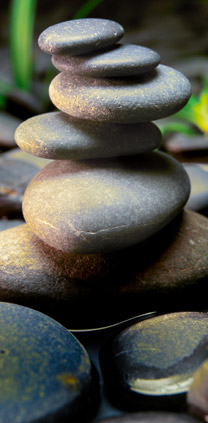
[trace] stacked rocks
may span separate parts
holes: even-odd
[[[83,19],[58,24],[48,28],[39,36],[39,44],[42,50],[51,54],[53,63],[61,72],[51,83],[49,91],[52,102],[62,111],[38,116],[28,120],[19,126],[16,132],[16,142],[23,149],[35,155],[55,160],[41,171],[28,186],[23,199],[23,211],[25,219],[30,228],[38,237],[51,246],[68,253],[88,253],[109,252],[131,246],[148,238],[168,224],[181,210],[186,202],[189,194],[189,180],[181,165],[175,160],[164,153],[151,151],[159,147],[160,141],[160,133],[157,127],[149,121],[164,117],[175,112],[185,105],[191,93],[189,82],[182,74],[166,66],[159,65],[160,58],[157,53],[149,49],[134,45],[123,45],[117,43],[124,33],[123,28],[116,22],[100,19]]]

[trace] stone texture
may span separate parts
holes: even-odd
[[[208,258],[208,219],[200,214],[186,210],[165,228],[149,240],[128,249],[107,255],[101,254],[92,254],[88,255],[64,253],[49,246],[36,237],[26,224],[4,231],[0,233],[0,300],[21,304],[40,310],[60,321],[69,328],[89,328],[106,326],[137,315],[155,310],[161,311],[192,310],[207,308]]]
[[[99,390],[97,376],[86,351],[74,336],[61,325],[47,316],[30,309],[14,304],[0,303],[1,359],[1,374],[0,385],[2,393],[0,399],[0,423],[38,422],[43,423],[47,422],[58,423],[69,420],[78,421],[80,417],[88,413],[90,407],[95,409]]]
[[[202,364],[196,371],[194,375],[193,381],[187,395],[187,402],[190,412],[197,416],[201,419],[205,421],[207,420],[208,410],[208,360],[205,360]]]
[[[26,221],[34,232],[44,241],[55,248],[68,252],[86,253],[115,251],[130,246],[146,239],[166,225],[180,212],[187,200],[189,193],[189,180],[181,164],[171,157],[161,152],[155,152],[128,158],[84,161],[54,161],[40,171],[26,189],[23,201],[23,213]]]
[[[10,151],[2,154],[1,153],[0,160],[0,217],[3,216],[17,217],[22,215],[22,201],[23,195],[28,184],[32,179],[38,172],[48,161],[44,159],[35,158],[24,152],[19,149],[14,149]]]
[[[185,105],[191,94],[191,89],[190,84],[186,77],[179,72],[169,67],[163,65],[159,65],[156,70],[133,78],[92,78],[73,75],[69,72],[63,72],[57,75],[52,81],[49,88],[49,93],[51,100],[57,108],[64,112],[79,118],[119,123],[137,123],[159,119],[175,113]]]
[[[21,122],[21,120],[14,116],[2,111],[0,111],[0,145],[1,147],[12,148],[16,147],[16,144],[14,138],[14,134],[16,129]]]
[[[160,62],[160,55],[153,50],[145,47],[132,44],[116,44],[113,48],[100,52],[88,55],[84,55],[72,57],[71,55],[63,55],[57,54],[52,56],[52,64],[60,71],[69,71],[74,74],[78,74],[86,76],[99,77],[116,77],[137,75],[153,70]]]
[[[191,193],[188,201],[186,207],[192,210],[197,211],[203,214],[208,215],[208,165],[197,163],[199,164],[191,164],[185,163],[184,167],[189,176],[191,184]]]
[[[123,124],[110,124],[78,119],[61,112],[53,112],[33,117],[27,120],[20,125],[16,131],[15,136],[16,141],[19,147],[31,154],[46,158],[62,160],[71,159],[83,159],[103,157],[121,156],[141,153],[152,150],[159,147],[161,138],[160,132],[156,125],[149,123],[127,125]]]
[[[108,338],[102,347],[100,354],[100,364],[104,380],[110,396],[123,407],[139,409],[147,408],[152,409],[178,409],[185,404],[186,395],[193,380],[193,374],[203,361],[208,358],[208,313],[190,312],[178,312],[155,317],[141,321]]]
[[[86,53],[113,45],[120,40],[124,33],[124,30],[120,24],[111,20],[92,18],[86,18],[84,19],[77,19],[56,24],[45,29],[40,35],[38,41],[39,47],[45,52],[51,54],[58,54],[67,53],[73,55],[77,55]]]
[[[114,418],[109,418],[104,420],[100,420],[100,423],[199,423],[199,421],[192,417],[184,413],[177,413],[161,411],[156,411],[152,412],[150,411],[148,412],[142,412],[127,414],[126,415]]]

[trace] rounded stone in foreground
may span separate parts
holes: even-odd
[[[161,138],[160,130],[152,123],[134,124],[130,125],[120,124],[110,124],[78,119],[61,112],[53,112],[33,117],[27,120],[20,125],[16,131],[15,136],[16,141],[20,148],[33,155],[41,157],[59,160],[74,159],[83,159],[109,157],[127,155],[132,155],[149,151],[159,147]]]
[[[45,53],[52,54],[58,54],[67,53],[73,55],[83,54],[111,46],[121,39],[124,33],[124,30],[122,26],[116,22],[111,20],[95,18],[86,18],[84,19],[78,19],[62,22],[49,27],[40,34],[38,41],[39,46]]]
[[[179,72],[169,67],[159,64],[156,70],[133,78],[95,78],[72,75],[70,72],[63,72],[57,75],[52,81],[49,88],[49,93],[51,100],[56,107],[64,112],[76,117],[86,119],[119,123],[137,123],[159,119],[175,113],[185,105],[191,94],[191,87],[187,78]]]
[[[4,231],[0,233],[0,298],[4,301],[21,304],[41,311],[49,315],[71,329],[96,328],[114,324],[140,314],[155,310],[165,312],[180,310],[198,310],[207,307],[208,259],[208,220],[205,216],[191,211],[185,210],[165,228],[145,242],[138,244],[131,248],[109,254],[81,254],[65,253],[46,244],[37,237],[26,224]]]
[[[118,77],[136,75],[144,73],[153,70],[160,62],[160,55],[152,49],[141,46],[130,44],[118,44],[108,50],[88,55],[84,55],[72,57],[69,55],[63,55],[57,54],[52,56],[52,64],[60,71],[69,71],[74,74],[78,74],[86,76],[99,77]]]
[[[177,413],[161,411],[149,411],[147,412],[142,412],[127,414],[123,416],[105,419],[104,420],[100,420],[100,423],[199,423],[199,421],[185,413]]]
[[[1,371],[0,386],[1,390],[0,403],[0,423],[38,422],[43,423],[47,422],[58,423],[67,421],[71,419],[77,421],[81,415],[89,412],[89,407],[96,407],[97,394],[99,390],[97,376],[85,349],[71,333],[58,323],[42,313],[14,304],[0,303],[0,321],[1,343],[0,353],[1,361]]]
[[[140,321],[108,339],[101,349],[100,361],[103,377],[110,395],[125,408],[131,407],[136,409],[145,408],[166,408],[173,409],[180,406],[185,405],[186,395],[192,383],[194,373],[204,360],[208,358],[208,313],[192,312],[177,312],[163,315]]]
[[[50,245],[65,252],[89,253],[96,252],[109,252],[127,247],[148,238],[166,225],[180,212],[187,200],[190,188],[188,177],[182,165],[174,159],[164,153],[154,152],[127,158],[84,161],[56,161],[51,163],[38,173],[26,189],[23,201],[23,213],[26,221],[37,236]]]

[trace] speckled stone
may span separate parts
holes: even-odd
[[[208,215],[208,165],[204,164],[184,163],[184,167],[189,176],[191,184],[191,193],[188,201],[186,205],[187,208],[197,211],[206,215]]]
[[[62,160],[71,159],[82,159],[119,156],[142,153],[159,147],[161,139],[161,135],[159,130],[153,123],[133,124],[129,125],[121,124],[110,124],[78,119],[61,112],[53,112],[32,117],[21,124],[16,131],[15,136],[16,141],[19,147],[31,154],[46,158]]]
[[[56,248],[66,252],[89,253],[115,251],[133,245],[146,239],[166,225],[180,212],[186,202],[189,195],[189,180],[182,165],[170,156],[160,152],[154,152],[127,158],[84,161],[54,161],[40,171],[28,186],[25,192],[23,202],[23,210],[24,218],[31,228],[43,241]]]
[[[0,403],[0,423],[27,423],[38,422],[43,423],[47,422],[56,423],[64,422],[68,420],[78,421],[79,416],[89,412],[89,407],[95,408],[99,390],[97,376],[86,351],[74,336],[66,329],[58,323],[47,316],[31,309],[12,304],[0,303],[1,361],[1,371],[0,386],[1,390]]]
[[[123,416],[113,418],[109,418],[104,420],[100,420],[100,423],[199,423],[199,421],[185,413],[177,413],[161,411],[157,411],[151,412],[153,411],[149,411],[147,412],[142,412],[127,414]]]
[[[70,72],[63,72],[57,75],[52,81],[49,88],[49,93],[51,100],[57,108],[64,112],[79,118],[119,123],[136,123],[154,120],[173,114],[182,108],[188,100],[191,94],[191,89],[190,84],[186,77],[179,72],[169,67],[162,65],[158,65],[157,69],[151,72],[136,77],[128,78],[95,78],[72,75]]]
[[[0,155],[0,216],[9,216],[16,217],[22,215],[22,201],[23,195],[28,184],[43,166],[49,163],[47,160],[34,157],[24,152],[19,149],[14,149]]]
[[[49,27],[40,34],[38,41],[39,47],[45,52],[49,54],[58,54],[67,53],[73,55],[83,54],[111,46],[121,39],[124,33],[123,27],[118,23],[111,20],[92,18],[87,18],[83,19],[77,19],[59,23]]]
[[[186,395],[193,380],[193,374],[203,361],[208,358],[208,313],[190,312],[178,312],[155,317],[141,321],[108,338],[101,350],[100,361],[103,377],[110,396],[120,403],[122,407],[132,407],[136,409],[149,408],[149,409],[158,408],[178,409],[185,405]]]
[[[92,54],[72,57],[71,55],[63,55],[57,54],[52,56],[52,64],[60,71],[70,71],[70,73],[78,74],[86,76],[99,77],[116,77],[136,75],[150,71],[156,67],[160,62],[160,55],[153,50],[145,47],[131,44],[117,44],[112,48],[105,51],[99,52]]]
[[[203,419],[201,420],[207,421],[208,409],[208,360],[205,360],[202,364],[196,371],[194,374],[193,381],[190,387],[189,391],[187,395],[187,401],[188,407],[190,412],[199,417]]]
[[[186,210],[160,232],[148,240],[131,248],[109,254],[80,254],[64,253],[49,246],[40,240],[29,228],[27,224],[0,232],[0,300],[20,304],[42,311],[61,322],[69,328],[89,328],[106,326],[137,315],[155,310],[168,311],[201,309],[207,307],[208,259],[208,219],[200,214]]]

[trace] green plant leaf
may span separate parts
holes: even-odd
[[[79,19],[84,18],[89,15],[90,12],[104,0],[87,0],[82,6],[75,14],[73,17],[73,19]]]
[[[31,85],[32,79],[32,47],[33,33],[34,21],[36,6],[36,0],[12,0],[11,6],[10,17],[10,48],[12,65],[15,83],[21,89],[29,90]]]
[[[200,102],[194,106],[193,110],[194,116],[195,121],[199,128],[203,131],[207,133],[208,133],[208,93],[203,93],[200,98]]]
[[[193,124],[195,119],[194,116],[194,108],[197,103],[198,105],[199,100],[196,96],[192,95],[189,100],[187,104],[184,107],[184,108],[172,116],[175,118],[178,118],[182,120],[187,121]]]

